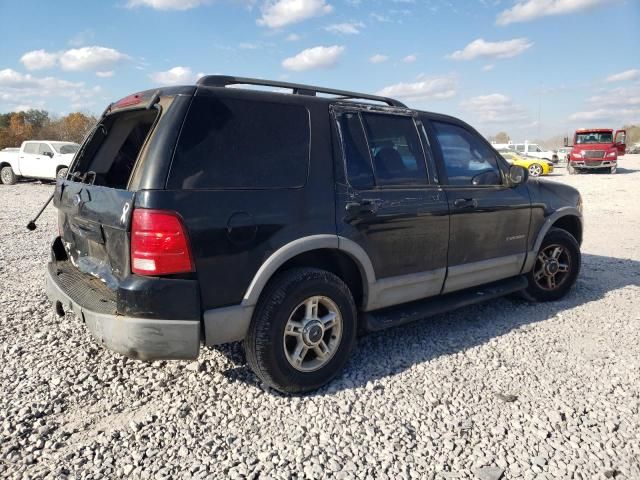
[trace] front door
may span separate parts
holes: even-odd
[[[346,180],[341,182],[338,174],[336,215],[338,235],[354,241],[365,251],[372,263],[376,278],[366,309],[373,309],[439,294],[445,278],[449,225],[448,205],[444,190],[432,182],[417,121],[411,113],[404,115],[382,109],[358,110],[354,107],[334,109],[342,156],[337,168]]]
[[[482,284],[517,275],[521,272],[527,249],[531,210],[529,193],[525,185],[512,188],[506,185],[497,155],[485,140],[476,132],[464,125],[445,121],[432,121],[430,130],[435,141],[438,159],[443,171],[441,177],[448,199],[451,216],[451,223],[448,256],[448,271],[444,289],[445,293]]]

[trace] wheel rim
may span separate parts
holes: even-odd
[[[558,290],[567,280],[571,271],[572,262],[571,257],[567,248],[558,244],[553,244],[543,248],[538,254],[534,271],[534,280],[539,288],[548,291]]]
[[[532,176],[539,176],[542,170],[540,166],[536,164],[534,164],[529,167],[529,171]]]
[[[58,171],[57,176],[58,179],[63,179],[66,177],[67,173],[68,170],[64,168]]]
[[[290,365],[299,371],[308,372],[318,370],[328,363],[335,354],[340,344],[342,332],[342,317],[339,309],[335,303],[327,297],[321,296],[312,296],[301,303],[294,309],[285,326],[283,341],[285,355]]]
[[[10,183],[12,178],[11,173],[8,169],[4,168],[0,173],[0,179],[1,177],[3,183],[7,184]]]

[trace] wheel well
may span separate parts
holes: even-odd
[[[1,162],[0,165],[0,169],[5,167],[8,166],[10,167],[11,165],[7,162]]]
[[[566,216],[562,217],[555,222],[551,227],[559,228],[564,230],[571,234],[577,241],[580,245],[582,242],[582,226],[580,221],[578,217],[571,215]]]
[[[347,254],[338,250],[330,249],[319,249],[302,253],[286,261],[274,274],[293,268],[307,267],[308,268],[316,268],[328,271],[334,274],[344,281],[349,288],[358,307],[362,307],[364,294],[363,283],[363,276],[356,262]]]
[[[64,165],[60,165],[56,167],[56,172],[57,174],[60,170],[64,168],[68,168],[69,167]]]

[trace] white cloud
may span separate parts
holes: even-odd
[[[88,70],[103,70],[131,58],[129,56],[114,49],[100,46],[90,46],[68,50],[60,54],[59,63],[63,70],[73,71]]]
[[[584,121],[606,120],[616,124],[627,123],[640,123],[640,85],[633,85],[629,87],[621,87],[605,89],[588,98],[586,102],[585,110],[573,113],[569,116],[569,120],[586,122]]]
[[[569,120],[585,122],[585,121],[604,120],[615,122],[619,124],[628,122],[633,123],[640,121],[640,108],[622,108],[614,110],[608,109],[599,109],[588,111],[577,112],[569,116]]]
[[[431,99],[444,99],[453,97],[456,93],[456,79],[452,76],[438,76],[434,77],[424,77],[415,82],[402,82],[385,87],[376,93],[383,96],[417,101]]]
[[[477,96],[462,102],[461,107],[475,115],[480,122],[489,123],[506,123],[524,120],[528,118],[527,112],[522,106],[516,105],[510,97],[499,93],[493,93],[493,94]]]
[[[487,64],[482,67],[483,72],[484,71],[490,71],[494,69],[495,65],[493,64]]]
[[[416,60],[417,62],[417,57],[415,54],[411,54],[406,56],[401,60],[405,63],[414,63]]]
[[[325,26],[325,30],[332,33],[336,33],[348,35],[358,35],[365,26],[362,22],[347,22],[345,23],[333,24],[326,27]]]
[[[95,73],[97,74],[95,75],[101,78],[106,78],[113,77],[114,75],[114,71],[99,71]]]
[[[614,82],[634,80],[640,78],[640,69],[631,69],[619,73],[610,75],[606,78],[606,82]]]
[[[129,0],[127,4],[129,8],[144,6],[159,10],[186,10],[194,8],[210,2],[207,0]]]
[[[588,9],[609,3],[615,0],[519,0],[514,6],[501,12],[498,16],[496,22],[499,25],[507,25],[513,23],[530,21],[541,17],[568,14]]]
[[[58,60],[58,55],[54,53],[50,53],[41,49],[28,52],[21,57],[20,62],[29,70],[35,70],[51,68],[55,66]]]
[[[289,42],[293,42],[298,41],[301,39],[301,36],[297,34],[293,33],[292,33],[288,35],[285,40]]]
[[[324,0],[266,0],[262,8],[262,14],[261,18],[257,20],[257,24],[271,28],[279,28],[306,20],[313,17],[323,16],[333,11],[333,7]]]
[[[379,54],[375,54],[369,58],[369,62],[373,64],[376,64],[383,63],[389,60],[389,57],[385,55]]]
[[[11,102],[19,102],[25,104],[36,104],[43,107],[44,103],[34,101],[33,98],[64,98],[74,102],[84,101],[94,98],[96,94],[100,92],[99,87],[87,88],[83,82],[73,82],[53,77],[35,77],[30,74],[23,74],[11,69],[0,70],[0,100]]]
[[[181,66],[177,66],[165,71],[155,72],[149,75],[150,77],[155,83],[165,85],[188,84],[194,83],[197,79],[199,75],[194,75],[190,68]]]
[[[282,65],[285,69],[295,71],[301,71],[322,68],[327,68],[335,65],[338,59],[343,53],[345,49],[343,46],[334,45],[329,47],[319,46],[303,50],[295,56],[284,59]]]
[[[488,42],[481,38],[479,38],[468,44],[464,49],[453,52],[448,57],[455,60],[470,60],[480,57],[503,58],[510,58],[519,55],[528,49],[533,46],[533,42],[529,42],[526,38],[518,38],[510,40],[494,42]]]

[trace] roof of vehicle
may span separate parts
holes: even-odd
[[[25,140],[25,142],[41,142],[58,143],[73,144],[77,144],[76,142],[66,141],[55,140],[37,139],[28,139],[30,140]]]
[[[607,132],[605,133],[613,132],[613,129],[601,128],[584,128],[582,129],[578,129],[577,128],[576,133],[595,132]]]

